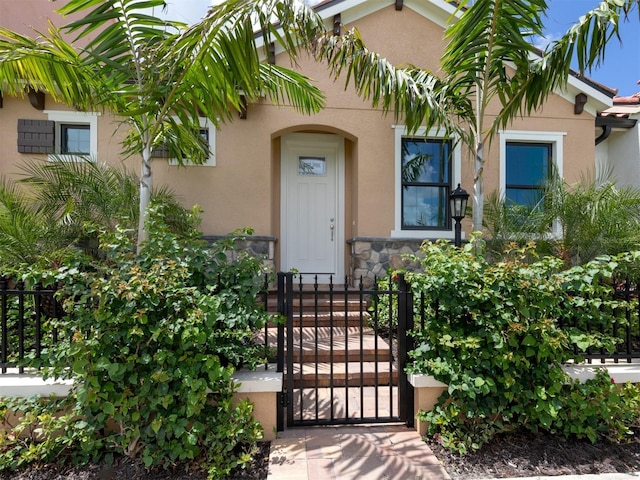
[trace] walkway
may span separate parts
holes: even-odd
[[[330,426],[302,428],[294,428],[278,433],[278,439],[271,442],[268,480],[450,480],[450,477],[429,448],[414,430],[395,424],[389,425]],[[542,476],[500,479],[501,480],[637,480],[640,476],[640,472],[588,475],[566,475],[550,477]]]
[[[363,425],[327,426],[289,429],[278,433],[278,439],[271,442],[269,473],[268,480],[444,480],[450,478],[433,453],[421,439],[417,432],[402,425],[389,424],[387,425]]]

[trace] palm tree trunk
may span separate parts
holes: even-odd
[[[484,162],[484,145],[482,141],[476,141],[474,154],[475,160],[474,192],[473,201],[473,231],[482,231],[484,198],[483,174]]]
[[[146,228],[146,223],[148,215],[148,211],[153,183],[151,164],[151,151],[147,146],[143,150],[142,166],[140,180],[140,193],[139,216],[137,250],[140,251],[141,244],[148,240],[148,232]]]

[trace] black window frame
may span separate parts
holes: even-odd
[[[509,198],[507,192],[511,189],[539,191],[541,199],[544,189],[544,181],[551,179],[554,162],[554,144],[551,142],[542,142],[522,141],[512,140],[505,143],[505,190],[504,192],[506,205],[527,207],[533,209],[539,205],[531,205],[519,203]],[[508,173],[510,157],[508,148],[513,146],[534,147],[545,147],[548,153],[547,160],[547,171],[543,179],[542,183],[534,184],[512,184],[508,183]],[[544,205],[541,207],[544,209]]]
[[[64,155],[68,155],[87,156],[91,154],[91,142],[89,136],[89,151],[85,152],[69,151],[68,146],[68,130],[88,130],[90,135],[91,128],[90,124],[70,123],[60,123],[60,154]]]
[[[404,231],[437,231],[450,230],[452,227],[452,220],[450,215],[448,197],[452,190],[453,180],[453,164],[454,160],[453,155],[453,143],[450,139],[406,136],[402,136],[400,150],[401,154],[400,165],[401,170],[404,166],[404,142],[414,142],[437,143],[445,150],[442,155],[448,155],[447,168],[448,182],[428,182],[406,181],[402,171],[400,173],[400,189],[401,193],[400,220],[401,229]],[[408,225],[405,221],[405,191],[407,187],[430,187],[442,189],[446,192],[446,199],[442,207],[444,211],[445,218],[444,225],[427,226],[421,225]]]

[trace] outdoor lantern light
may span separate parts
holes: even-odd
[[[454,245],[459,248],[461,245],[461,220],[465,217],[467,204],[469,195],[458,183],[458,187],[453,191],[451,193],[449,197],[450,203],[450,210],[451,216],[455,221],[455,230]]]

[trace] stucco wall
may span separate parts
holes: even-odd
[[[608,164],[611,170],[613,178],[619,185],[636,187],[640,186],[640,128],[637,124],[634,128],[628,130],[612,132],[610,137],[604,143],[607,149]]]

